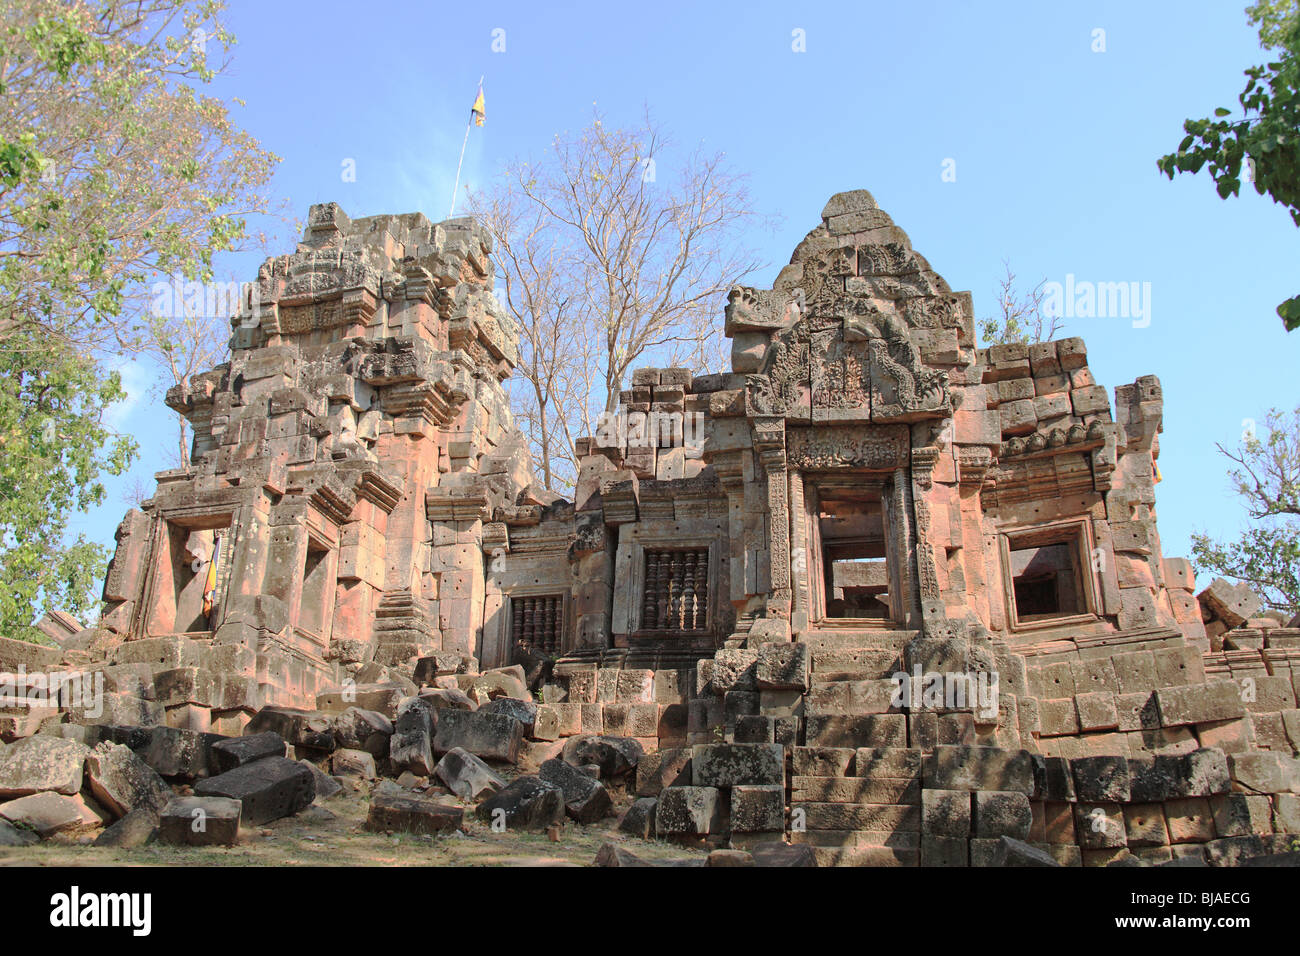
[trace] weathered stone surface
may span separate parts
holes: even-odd
[[[32,831],[18,828],[6,820],[0,820],[0,847],[24,847],[39,842],[39,836]]]
[[[488,713],[477,711],[445,710],[440,713],[433,749],[438,754],[444,754],[453,749],[460,748],[485,759],[514,763],[518,760],[520,746],[524,733],[524,726],[510,715]]]
[[[94,841],[94,846],[124,849],[132,849],[148,845],[158,838],[160,813],[138,808],[131,811],[111,825],[104,829]]]
[[[507,830],[540,830],[563,821],[565,814],[563,792],[558,786],[531,775],[517,778],[503,789],[479,805],[475,813],[478,818],[492,826]]]
[[[596,822],[609,814],[612,808],[612,802],[606,788],[597,780],[559,759],[550,759],[541,764],[539,776],[545,781],[559,787],[562,791],[567,815],[578,823],[588,824]]]
[[[219,774],[267,757],[285,757],[287,752],[287,746],[283,738],[273,732],[263,732],[255,735],[224,739],[214,742],[210,749],[211,762],[210,773]]]
[[[260,825],[298,812],[311,804],[315,797],[315,780],[310,770],[298,762],[285,758],[269,757],[200,781],[193,787],[196,796],[221,796],[240,800],[243,806],[243,821],[250,825]]]
[[[722,796],[718,788],[690,786],[686,787],[668,787],[661,792],[656,810],[656,831],[661,836],[688,835],[704,835],[717,832],[721,824],[723,812]]]
[[[334,716],[331,721],[336,747],[348,749],[364,750],[377,759],[387,756],[389,751],[389,740],[394,732],[394,722],[382,713],[357,707],[351,707]]]
[[[367,751],[347,749],[337,749],[331,756],[330,761],[332,774],[337,777],[354,777],[364,780],[373,780],[377,777],[377,773],[374,757]]]
[[[461,829],[463,821],[463,810],[424,796],[377,794],[372,797],[365,825],[366,830],[381,832],[407,832],[421,834],[432,834]]]
[[[764,833],[779,832],[785,829],[785,789],[783,785],[739,785],[731,788],[730,799],[729,827],[732,833]]]
[[[498,714],[515,718],[523,727],[525,736],[531,736],[538,713],[538,706],[535,702],[506,697],[499,697],[479,706],[479,713],[485,713]]]
[[[34,832],[43,839],[59,834],[75,834],[100,828],[103,823],[102,818],[92,812],[85,802],[78,796],[72,796],[51,792],[43,792],[22,797],[0,804],[0,817],[17,827]]]
[[[327,800],[340,794],[343,789],[342,783],[334,777],[323,772],[317,765],[305,759],[297,761],[312,774],[314,783],[315,801]]]
[[[926,786],[936,789],[959,790],[995,790],[1014,791],[1030,795],[1034,792],[1034,777],[1032,756],[1026,751],[1009,751],[991,747],[948,746],[940,745],[924,761],[924,777]]]
[[[593,765],[598,767],[602,778],[609,779],[623,776],[635,770],[644,752],[640,743],[631,737],[599,736],[582,736],[570,738],[564,745],[561,758],[571,766],[578,767]]]
[[[166,727],[153,728],[148,747],[143,756],[144,761],[162,777],[189,780],[207,776],[210,768],[214,761],[211,752],[212,746],[224,739],[218,735]]]
[[[1019,792],[995,792],[974,792],[973,835],[978,838],[989,839],[1008,837],[1020,840],[1029,840],[1032,823],[1032,817],[1028,796]]]
[[[771,785],[782,785],[784,776],[784,747],[774,744],[714,744],[693,747],[691,762],[692,783],[697,787],[719,787]]]
[[[495,793],[505,786],[505,781],[478,757],[460,748],[453,748],[444,755],[435,768],[436,775],[455,794],[463,800],[476,800],[485,794]]]
[[[97,801],[114,814],[122,816],[137,810],[142,810],[156,816],[171,797],[171,790],[158,774],[125,745],[105,741],[97,745],[85,758],[85,777],[87,785]]]
[[[90,749],[75,741],[43,735],[38,735],[20,740],[6,747],[0,755],[0,798],[24,796],[38,792],[49,791],[70,795],[81,791],[85,761]]]
[[[618,822],[618,829],[642,839],[651,839],[656,835],[655,817],[658,800],[654,797],[641,797],[632,802]]]
[[[216,796],[192,796],[188,797],[172,797],[162,809],[158,834],[161,842],[181,846],[234,846],[238,843],[242,806],[238,799]]]
[[[253,718],[244,730],[244,737],[271,731],[278,734],[290,745],[328,752],[334,749],[335,743],[330,715],[318,712],[286,707],[263,707]]]

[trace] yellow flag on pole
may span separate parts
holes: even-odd
[[[483,127],[485,120],[485,100],[481,84],[477,96],[472,107],[472,112],[474,124],[479,127]]]

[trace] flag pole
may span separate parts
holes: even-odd
[[[473,110],[471,110],[471,115],[467,123],[457,168],[453,189],[453,193],[448,218],[454,218],[454,210],[456,201],[460,175],[469,134],[473,121]],[[484,77],[480,76],[479,88],[481,89]]]

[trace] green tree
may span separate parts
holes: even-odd
[[[1243,174],[1253,184],[1255,191],[1288,208],[1296,225],[1300,227],[1300,20],[1296,0],[1264,0],[1247,11],[1253,23],[1259,24],[1262,47],[1279,49],[1277,60],[1245,70],[1248,82],[1238,98],[1242,115],[1234,116],[1232,110],[1219,106],[1211,118],[1184,121],[1185,136],[1175,152],[1159,158],[1158,169],[1172,179],[1175,173],[1209,171],[1221,198],[1239,195]],[[1300,294],[1281,303],[1276,309],[1288,332],[1300,326]]]
[[[173,277],[209,283],[214,253],[238,247],[248,234],[248,217],[268,211],[264,189],[278,160],[233,122],[228,104],[200,92],[224,67],[234,40],[222,24],[223,5],[215,0],[10,0],[0,8],[0,365],[0,579],[0,636],[30,636],[27,626],[43,604],[93,616],[105,549],[69,532],[72,517],[104,499],[100,476],[124,471],[136,447],[106,424],[105,411],[124,396],[119,376],[108,371],[110,359],[157,352],[159,342],[172,343],[185,316],[149,314],[150,288]]]
[[[1219,445],[1219,450],[1235,465],[1229,473],[1239,497],[1244,501],[1251,524],[1236,541],[1217,541],[1202,533],[1192,536],[1194,558],[1200,569],[1244,581],[1265,597],[1269,607],[1292,614],[1300,612],[1300,406],[1288,415],[1272,409],[1265,419],[1266,434],[1262,439],[1250,422],[1237,449],[1230,451]]]

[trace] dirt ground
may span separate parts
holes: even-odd
[[[662,860],[704,856],[702,851],[661,842],[640,840],[616,830],[616,821],[629,800],[625,797],[616,801],[616,814],[597,824],[584,826],[569,821],[561,828],[558,842],[551,842],[545,833],[515,832],[496,833],[472,816],[473,805],[467,803],[463,830],[449,835],[382,834],[363,829],[369,804],[369,785],[363,784],[358,792],[349,787],[336,797],[321,801],[297,815],[259,827],[241,827],[240,844],[234,847],[187,848],[154,843],[137,849],[106,848],[49,841],[23,848],[0,848],[0,866],[281,866],[304,865],[345,866],[583,866],[591,864],[602,844],[614,840],[645,860]]]

